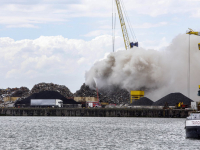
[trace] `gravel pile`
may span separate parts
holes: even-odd
[[[148,98],[147,97],[143,97],[138,100],[136,101],[131,102],[133,103],[129,105],[134,106],[151,106],[154,102]]]
[[[30,106],[30,100],[33,99],[59,99],[63,100],[63,104],[80,104],[78,103],[72,99],[69,99],[65,97],[58,92],[54,91],[40,91],[42,92],[32,94],[32,95],[26,98],[21,100],[17,100],[15,103],[15,107],[17,107],[19,103],[19,105],[25,104],[25,106]]]
[[[180,93],[172,93],[168,95],[155,102],[154,102],[152,106],[164,106],[166,102],[167,104],[168,102],[168,106],[175,106],[177,103],[182,102],[184,103],[182,104],[190,105],[193,100],[192,100]]]
[[[88,86],[84,84],[86,83],[84,83],[79,90],[74,93],[74,97],[97,97],[97,91],[93,89],[92,89]],[[111,102],[111,99],[105,95],[100,92],[98,92],[98,94],[100,102]]]
[[[62,85],[55,84],[51,83],[41,83],[34,85],[34,87],[29,92],[22,95],[21,98],[17,99],[20,100],[22,100],[30,96],[35,93],[38,93],[42,91],[55,91],[59,93],[65,97],[73,97],[73,93],[71,93],[71,92],[66,86]]]

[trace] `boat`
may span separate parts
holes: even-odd
[[[200,111],[198,111],[194,112],[190,113],[190,114],[186,119],[185,124],[186,138],[200,138]]]

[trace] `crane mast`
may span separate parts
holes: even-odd
[[[128,33],[126,27],[125,22],[122,11],[121,7],[120,2],[119,0],[115,0],[116,2],[116,4],[118,12],[120,22],[123,36],[124,40],[124,42],[126,50],[132,48],[133,46],[137,46],[138,48],[138,42],[135,43],[131,42],[130,44]]]

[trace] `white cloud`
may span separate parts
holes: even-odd
[[[76,1],[64,1],[60,0],[56,1],[49,1],[43,0],[39,1],[37,0],[29,2],[25,1],[16,2],[12,0],[0,1],[0,20],[1,20],[0,24],[4,24],[8,27],[25,27],[34,28],[39,26],[38,24],[54,23],[61,22],[67,22],[70,18],[79,17],[111,17],[112,1],[103,0],[103,1],[86,0]],[[200,1],[178,0],[177,1],[171,0],[153,0],[155,1],[143,0],[141,3],[141,0],[134,0],[132,1],[128,0],[124,0],[124,4],[129,15],[137,13],[138,14],[142,14],[154,17],[162,15],[173,14],[184,14],[193,17],[200,17],[199,9]]]
[[[23,83],[22,85],[26,86],[28,84],[24,81],[34,84],[41,81],[45,82],[47,79],[55,83],[59,80],[68,80],[66,76],[72,76],[73,80],[72,80],[67,82],[72,82],[77,79],[78,80],[82,79],[82,82],[84,82],[84,72],[92,66],[95,61],[100,59],[104,57],[104,54],[112,51],[111,47],[112,45],[112,37],[108,35],[103,35],[90,40],[92,41],[87,41],[76,39],[68,39],[61,36],[42,36],[38,38],[33,40],[27,39],[16,41],[10,38],[0,38],[0,53],[1,51],[0,60],[0,76],[2,81],[0,85],[8,86],[8,82],[9,80],[13,82],[13,84],[18,83]],[[123,42],[119,36],[116,40],[122,41],[117,44],[123,44]],[[76,91],[77,89],[80,87],[76,87]]]
[[[10,28],[38,28],[40,27],[30,24],[18,24],[20,25],[14,24],[16,25],[8,25],[5,27]]]
[[[147,40],[140,42],[140,46],[146,48],[147,49],[151,49],[160,50],[170,45],[170,44],[166,39],[164,36],[163,38],[162,38],[159,40]]]
[[[167,22],[160,22],[155,24],[149,23],[144,23],[140,25],[133,25],[134,28],[150,28],[163,26],[167,25]]]
[[[96,31],[92,31],[82,36],[89,37],[94,37],[102,35],[106,33],[106,31],[104,30],[94,30]]]

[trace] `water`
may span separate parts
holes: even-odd
[[[154,149],[176,149],[186,150],[191,149],[198,149],[200,140],[186,139],[185,136],[185,132],[184,127],[185,123],[185,119],[159,118],[122,118],[84,117],[0,117],[0,149],[3,150],[30,149],[46,150],[73,149],[80,149],[91,150],[95,149],[102,150],[112,150],[117,149],[126,150],[143,149],[147,150]]]

